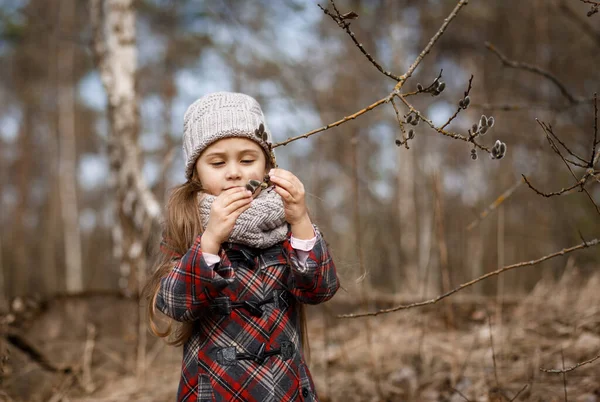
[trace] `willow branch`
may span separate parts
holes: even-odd
[[[354,43],[365,56],[380,72],[396,81],[400,81],[400,77],[388,71],[385,71],[377,61],[368,53],[360,42],[356,38],[354,33],[350,29],[350,23],[346,20],[357,18],[358,16],[357,14],[352,12],[342,15],[337,8],[334,1],[331,0],[331,2],[335,12],[335,16],[333,13],[319,5],[318,5],[324,13],[333,19],[351,38]],[[352,17],[346,17],[349,13]]]
[[[457,16],[459,11],[466,5],[468,4],[468,0],[460,0],[439,29],[426,46],[417,57],[413,63],[412,63],[407,72],[400,77],[400,81],[395,85],[395,90],[401,89],[407,79],[411,77],[414,71],[424,58],[430,51],[437,41],[445,31],[448,26],[453,19]]]
[[[474,140],[475,136],[466,137],[462,135],[452,132],[450,132],[436,126],[431,120],[426,117],[420,112],[413,107],[401,94],[397,94],[397,95],[411,112],[415,113],[421,119],[429,125],[432,129],[441,134],[455,139],[473,143],[476,146],[482,150],[491,153],[491,151],[486,147],[478,143]]]
[[[381,99],[361,110],[349,116],[347,116],[335,122],[301,135],[294,137],[289,138],[286,140],[275,144],[271,147],[274,148],[281,146],[284,146],[291,142],[304,138],[307,138],[313,135],[318,133],[340,125],[350,120],[352,120],[362,115],[387,102],[391,99],[391,96],[387,96]]]
[[[457,117],[461,110],[464,110],[464,108],[459,106],[456,111],[442,127],[441,125],[441,129],[443,129],[448,125]],[[464,94],[463,98],[469,95],[472,88],[472,84],[473,76],[472,74],[469,80],[468,87]]]
[[[578,250],[600,245],[600,239],[593,239],[572,247],[563,249],[554,253],[547,255],[535,260],[513,264],[495,270],[463,284],[456,288],[427,301],[418,302],[405,305],[401,305],[388,309],[384,309],[372,312],[338,315],[337,318],[354,318],[380,315],[402,310],[436,304],[440,301],[462,290],[491,277],[499,275],[510,270],[526,266],[532,266],[556,257],[565,255]]]

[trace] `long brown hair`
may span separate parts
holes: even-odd
[[[167,318],[168,324],[166,330],[160,330],[156,307],[156,299],[160,286],[161,279],[165,277],[175,266],[174,256],[179,257],[185,254],[192,246],[196,238],[203,230],[197,204],[197,194],[203,190],[195,168],[192,174],[192,178],[185,183],[176,187],[171,192],[166,207],[163,228],[162,248],[157,252],[153,268],[153,272],[144,288],[144,295],[147,302],[149,324],[151,330],[154,335],[165,339],[168,344],[179,346],[184,344],[190,337],[193,331],[193,322],[188,322],[179,323],[161,314],[162,318]],[[298,303],[300,320],[302,346],[305,358],[308,362],[310,358],[310,351],[307,333],[307,323],[305,307],[302,303]],[[266,171],[269,171],[272,165],[270,158],[266,158]]]

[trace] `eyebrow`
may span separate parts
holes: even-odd
[[[224,156],[228,154],[226,153],[228,152],[215,150],[206,154],[206,158],[215,156],[219,156],[223,157]],[[239,155],[247,153],[251,153],[252,154],[257,155],[259,151],[255,150],[256,149],[246,148],[248,149],[243,149],[238,152]]]

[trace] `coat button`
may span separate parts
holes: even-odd
[[[309,392],[308,388],[304,387],[302,389],[302,395],[305,399],[306,398],[309,396]]]

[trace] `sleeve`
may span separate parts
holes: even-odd
[[[224,252],[220,252],[221,258],[213,265],[207,262],[201,250],[201,235],[199,235],[190,249],[182,256],[173,256],[174,267],[166,276],[162,278],[156,300],[156,307],[163,313],[177,321],[192,321],[198,318],[202,311],[218,293],[229,285],[234,279],[234,271],[229,260]],[[217,256],[211,255],[206,255],[209,259]]]
[[[292,245],[291,238],[291,230],[288,231],[288,238],[283,242],[284,251],[287,255],[290,266],[291,272],[288,279],[288,289],[298,301],[308,304],[318,304],[326,301],[332,298],[339,288],[339,282],[334,263],[329,253],[326,243],[317,227],[314,226],[316,236],[314,246],[308,253],[305,263],[302,265],[299,259],[298,252]]]
[[[296,238],[292,236],[290,238],[291,247],[295,249],[298,256],[299,261],[300,265],[304,267],[310,251],[312,250],[316,242],[316,236],[311,239],[305,240]]]

